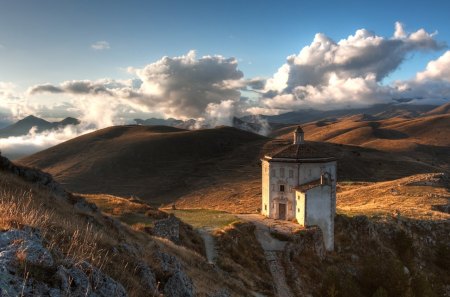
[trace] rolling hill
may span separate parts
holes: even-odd
[[[392,104],[375,104],[375,105],[363,108],[350,108],[325,111],[312,109],[308,109],[284,113],[277,115],[267,116],[261,115],[260,117],[271,123],[293,124],[306,123],[325,119],[345,117],[360,114],[366,114],[379,119],[385,119],[398,116],[411,117],[416,117],[424,114],[438,107],[434,105]],[[245,121],[251,121],[252,116],[246,116],[241,119]]]
[[[259,135],[229,127],[224,127],[192,131],[163,126],[115,126],[81,136],[20,160],[20,163],[42,169],[50,173],[70,190],[85,193],[105,193],[123,196],[136,195],[154,204],[171,201],[178,196],[208,185],[215,185],[222,182],[222,177],[235,174],[234,169],[250,166],[258,167],[259,150],[268,139]],[[240,176],[244,181],[247,176]],[[256,173],[260,170],[252,170]]]

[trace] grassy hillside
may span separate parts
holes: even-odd
[[[152,236],[138,228],[132,228],[115,220],[106,212],[101,212],[78,196],[69,194],[68,200],[45,186],[26,181],[22,178],[4,171],[0,171],[0,231],[17,230],[37,230],[42,234],[44,247],[49,250],[55,260],[51,267],[32,265],[26,262],[20,264],[21,274],[31,282],[37,280],[52,286],[59,286],[58,280],[53,276],[58,266],[73,260],[81,269],[86,261],[98,268],[124,286],[129,296],[154,296],[148,287],[148,273],[143,276],[141,267],[148,267],[156,280],[154,284],[162,291],[169,277],[161,261],[161,253],[169,255],[179,266],[192,280],[198,296],[209,296],[213,293],[225,289],[233,296],[243,296],[251,294],[241,283],[209,265],[203,255],[191,249],[159,237]],[[102,199],[110,199],[109,203],[102,204],[97,200],[100,207],[110,204],[112,200],[119,201],[120,208],[124,207],[138,211],[145,209],[154,213],[148,214],[154,218],[155,210],[141,202],[118,197],[102,197]]]
[[[18,161],[23,164],[39,168],[53,174],[55,178],[69,189],[83,193],[104,193],[122,196],[134,195],[159,206],[163,202],[169,202],[180,195],[202,187],[206,184],[213,184],[218,182],[213,175],[226,176],[231,168],[244,167],[257,160],[259,150],[266,139],[259,135],[228,127],[191,131],[161,126],[116,126],[97,131],[71,140]]]

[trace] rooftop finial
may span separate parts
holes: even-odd
[[[300,144],[304,143],[304,132],[301,126],[297,126],[297,127],[294,132],[294,144]]]

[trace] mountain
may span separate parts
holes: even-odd
[[[173,118],[163,119],[155,118],[152,118],[144,120],[140,119],[135,119],[133,120],[137,123],[135,124],[147,126],[158,125],[169,126],[178,127],[178,125],[184,125],[185,121],[179,120]]]
[[[429,115],[433,115],[446,114],[450,113],[450,102],[439,106],[432,110],[427,112],[426,114]]]
[[[49,122],[43,119],[30,115],[9,126],[0,129],[0,138],[5,138],[13,136],[20,136],[28,134],[30,130],[34,127],[36,127],[36,132],[43,132],[43,131],[55,129],[67,126],[68,125],[77,125],[80,123],[77,119],[69,117],[59,122]]]
[[[68,189],[84,193],[107,193],[121,196],[136,195],[145,200],[156,204],[169,201],[174,197],[206,184],[215,183],[210,173],[218,172],[226,174],[222,166],[241,166],[238,164],[253,165],[257,161],[259,151],[266,138],[256,134],[229,127],[224,127],[191,131],[167,126],[114,126],[81,136],[19,160],[20,164],[40,168],[54,175],[56,179],[66,185]]]
[[[423,105],[401,104],[377,104],[366,108],[346,109],[342,109],[326,111],[322,111],[313,109],[309,109],[285,113],[279,115],[267,116],[261,115],[260,117],[271,123],[294,124],[304,123],[316,121],[324,119],[330,119],[342,117],[346,117],[359,114],[366,114],[372,116],[374,116],[379,119],[385,119],[397,116],[410,117],[417,117],[437,107],[434,105]],[[241,119],[245,121],[251,121],[252,116],[246,116]]]

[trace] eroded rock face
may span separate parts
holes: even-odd
[[[57,264],[49,250],[44,247],[39,231],[31,228],[26,228],[23,230],[11,230],[4,232],[0,232],[0,296],[88,296],[92,297],[109,296],[125,297],[127,294],[123,286],[98,269],[87,262],[75,264],[70,259],[65,259],[62,264]]]

